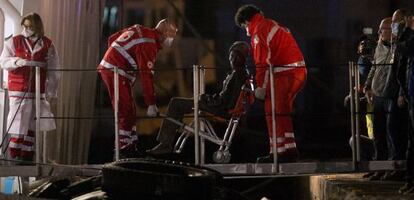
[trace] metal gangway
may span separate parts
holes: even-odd
[[[268,177],[305,176],[322,174],[353,173],[389,170],[403,170],[407,167],[405,160],[385,161],[361,161],[360,143],[359,120],[358,92],[355,88],[359,83],[359,77],[357,66],[354,62],[349,62],[349,87],[352,101],[350,106],[351,120],[351,130],[353,142],[352,145],[352,160],[346,161],[318,162],[309,162],[279,163],[277,157],[276,148],[272,148],[274,156],[273,163],[245,163],[237,164],[227,163],[217,164],[205,162],[205,148],[206,138],[204,133],[206,133],[204,123],[200,123],[201,119],[198,103],[200,99],[200,95],[204,92],[204,74],[205,66],[193,65],[193,72],[194,80],[193,84],[194,98],[194,120],[191,126],[187,125],[188,130],[193,133],[194,139],[194,145],[195,165],[199,165],[213,169],[223,174],[224,178],[245,178]],[[0,177],[9,176],[36,177],[61,176],[77,175],[80,176],[91,176],[99,174],[102,165],[69,165],[49,164],[41,157],[44,144],[45,142],[40,131],[40,121],[42,118],[39,111],[40,100],[40,68],[36,66],[36,96],[35,100],[36,104],[36,161],[30,166],[14,165],[4,164],[0,165]],[[117,105],[119,98],[118,83],[119,85],[118,69],[114,68],[114,80],[115,105]],[[269,73],[269,77],[271,89],[272,106],[275,105],[275,97],[278,92],[274,92],[273,73]],[[116,141],[118,141],[118,106],[114,106],[114,111],[115,135]],[[215,143],[220,146],[219,150],[224,150],[228,148],[222,145],[231,141],[231,137],[225,137],[222,143]],[[117,142],[115,142],[115,160],[119,160],[119,147]],[[275,129],[273,129],[273,141],[277,139]],[[272,113],[273,124],[275,122],[275,117],[277,113]],[[230,134],[235,134],[233,129]],[[276,66],[271,66],[271,70]]]

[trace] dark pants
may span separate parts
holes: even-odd
[[[408,133],[408,141],[407,158],[406,156],[407,164],[407,180],[410,181],[414,181],[414,97],[410,97],[409,102],[409,112],[411,127],[409,132]]]
[[[194,103],[192,98],[185,98],[175,97],[170,100],[168,106],[166,115],[181,122],[185,114],[193,112],[193,107]],[[158,142],[166,144],[173,145],[176,135],[177,130],[180,126],[170,121],[171,120],[164,119],[162,122],[158,135],[157,140]]]
[[[374,100],[374,123],[373,127],[374,129],[374,141],[376,153],[375,160],[401,160],[405,159],[406,145],[406,134],[408,126],[406,119],[406,109],[402,109],[398,107],[397,103],[397,99],[385,98],[375,96],[373,102]]]

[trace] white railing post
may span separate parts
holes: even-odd
[[[277,149],[278,147],[277,142],[276,125],[277,127],[276,120],[276,114],[277,114],[275,110],[275,97],[276,99],[274,76],[274,71],[273,66],[269,66],[269,70],[270,88],[271,101],[272,117],[272,143],[273,163],[272,170],[275,174],[276,173],[279,171],[278,162],[278,158]]]
[[[200,101],[200,95],[205,93],[205,67],[203,66],[199,66],[201,67],[199,75],[200,78],[199,83],[200,81],[199,89],[200,87],[198,98]],[[200,164],[205,164],[205,140],[202,136],[200,139]],[[200,129],[201,131],[205,131],[205,123],[200,123]]]
[[[352,159],[354,170],[356,170],[357,163],[356,160],[356,146],[355,127],[355,110],[354,106],[355,102],[354,83],[353,78],[354,80],[354,70],[353,63],[351,62],[349,62],[349,81],[350,101],[350,107],[351,123],[351,127],[352,147]]]
[[[116,66],[114,69],[114,113],[115,139],[115,161],[118,161],[120,156],[119,153],[120,148],[119,145],[119,128],[118,124],[119,118],[119,80],[118,69]]]
[[[199,97],[199,83],[200,85],[199,79],[200,73],[199,66],[194,64],[193,69],[193,90],[194,110],[194,137],[195,151],[194,149],[195,155],[195,164],[198,165],[200,164],[200,148],[199,141],[200,143],[199,136],[199,103],[198,105]]]
[[[40,119],[41,115],[40,108],[41,98],[40,73],[41,75],[40,70],[41,70],[39,66],[38,66],[36,67],[35,68],[35,96],[36,122],[35,144],[36,152],[36,163],[40,163],[41,153],[41,142],[42,140],[40,130]]]

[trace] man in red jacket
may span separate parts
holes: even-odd
[[[136,110],[132,90],[137,75],[139,75],[145,103],[148,107],[147,111],[147,115],[151,117],[156,117],[158,110],[156,103],[153,82],[153,68],[158,51],[164,46],[171,46],[177,31],[176,24],[166,19],[162,19],[154,29],[148,28],[137,24],[122,30],[110,36],[108,43],[108,49],[98,67],[102,78],[107,88],[113,105],[114,105],[114,68],[118,67],[119,81],[119,143],[121,155],[125,157],[132,157],[136,155],[136,144],[138,139],[135,131],[136,117]]]
[[[251,45],[256,68],[256,79],[258,88],[254,91],[257,99],[263,99],[265,102],[265,108],[266,118],[270,140],[270,152],[272,153],[272,148],[277,148],[279,162],[287,162],[296,158],[298,154],[295,141],[292,123],[290,115],[293,109],[293,102],[296,95],[304,85],[306,78],[306,69],[303,56],[297,44],[290,31],[273,20],[264,17],[261,10],[253,5],[245,5],[239,8],[235,16],[235,22],[240,27],[246,29],[247,35],[251,37]],[[272,138],[272,117],[271,96],[269,74],[269,66],[273,66],[271,73],[274,73],[275,103],[277,143],[273,145]],[[272,159],[273,155],[271,155],[264,160]]]

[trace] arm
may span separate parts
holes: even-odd
[[[144,43],[138,48],[136,48],[136,56],[138,63],[139,71],[138,71],[140,79],[142,89],[145,103],[147,106],[156,104],[155,103],[155,96],[153,84],[153,75],[151,71],[154,65],[154,64],[156,57],[157,52],[157,48],[155,43]]]
[[[0,57],[0,64],[1,68],[2,68],[9,71],[17,68],[20,67],[20,66],[15,63],[21,58],[15,56],[15,48],[13,43],[13,39],[8,39],[5,43],[3,51]]]
[[[60,72],[58,71],[47,71],[46,80],[46,95],[47,97],[56,98],[58,94],[58,92],[57,94],[60,77]],[[48,51],[47,58],[47,69],[53,69],[53,70],[62,68],[61,67],[59,61],[59,57],[56,49],[54,45],[52,44]]]

